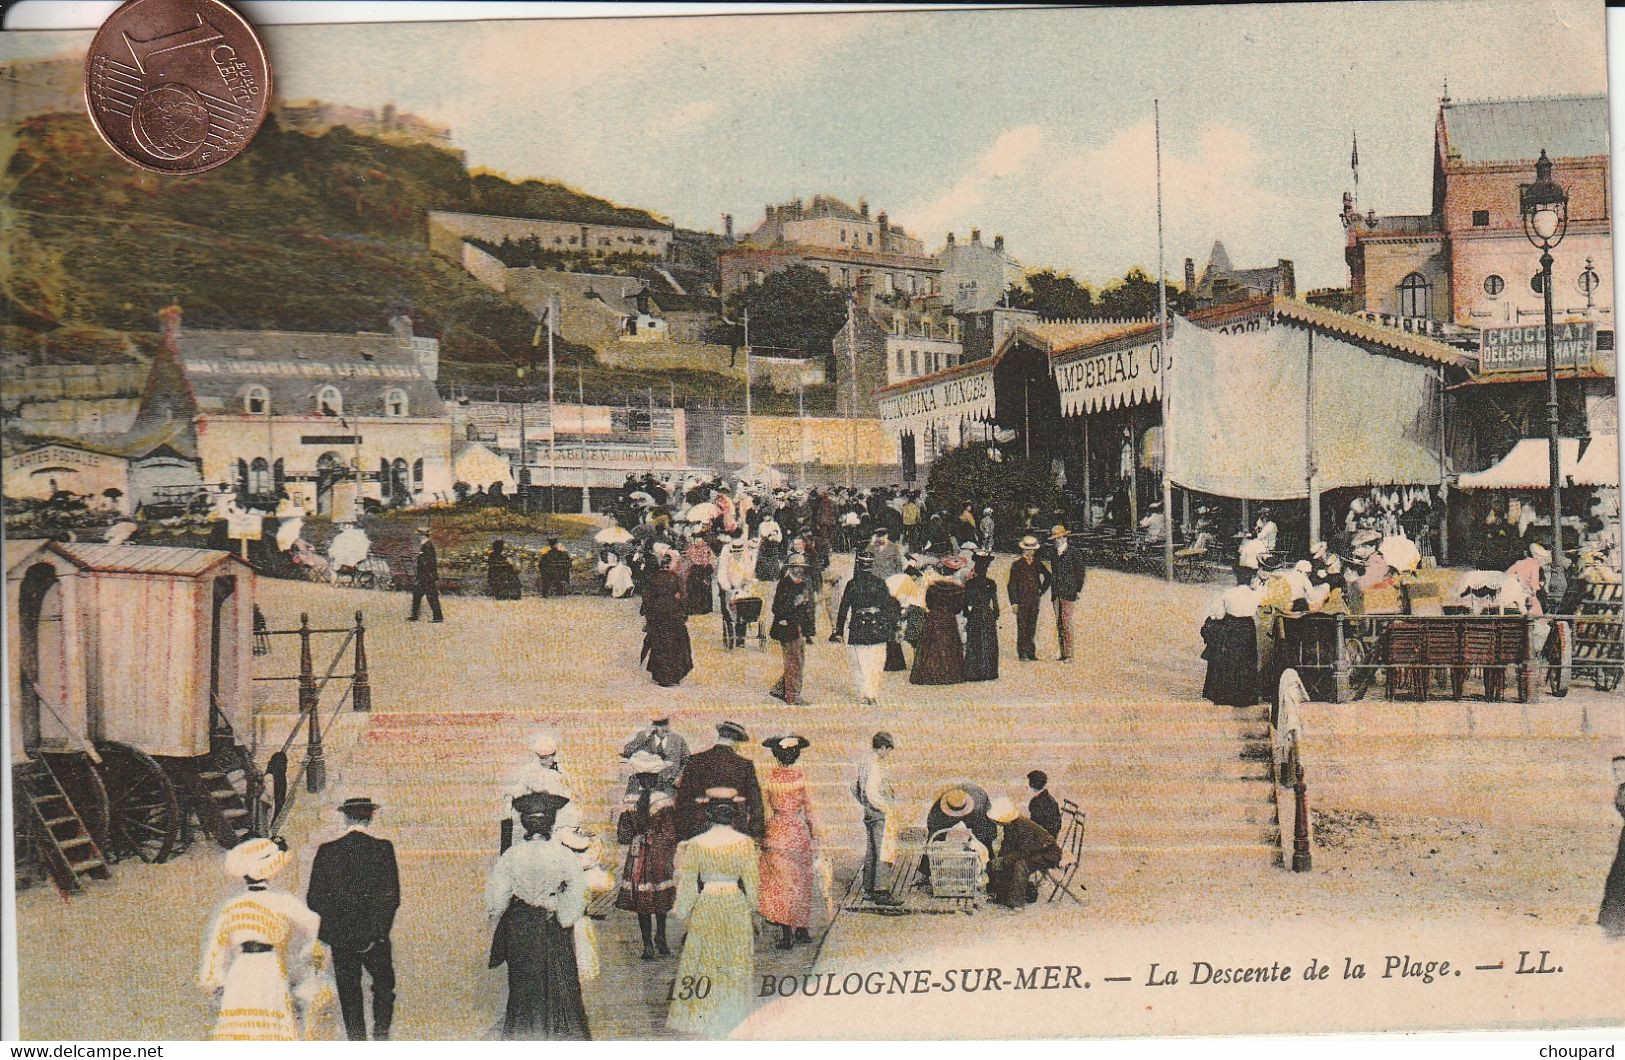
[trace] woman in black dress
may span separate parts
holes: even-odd
[[[513,805],[520,814],[526,837],[503,853],[494,870],[485,895],[487,911],[497,918],[488,964],[492,969],[507,964],[509,989],[502,1034],[505,1040],[590,1040],[576,960],[573,927],[585,913],[586,881],[578,856],[550,839],[558,810],[570,801],[565,796],[536,792],[516,797]]]
[[[662,687],[675,687],[693,668],[693,659],[680,580],[675,570],[677,558],[675,552],[665,552],[661,560],[661,569],[650,576],[642,597],[641,612],[645,618],[645,636],[640,656],[655,682]]]
[[[983,550],[974,555],[974,573],[965,583],[964,611],[966,618],[964,658],[964,681],[990,681],[998,678],[999,656],[997,626],[999,607],[997,585],[986,575],[994,555]]]
[[[486,558],[487,566],[488,592],[494,598],[500,600],[516,600],[521,598],[522,592],[519,574],[515,565],[507,558],[504,539],[495,539]]]
[[[1249,584],[1236,586],[1222,593],[1214,602],[1201,632],[1205,645],[1202,657],[1208,664],[1202,695],[1217,704],[1244,707],[1258,703],[1259,659],[1256,616],[1263,594],[1263,581],[1255,577]]]
[[[1604,895],[1597,921],[1606,934],[1612,938],[1625,938],[1625,827],[1622,826],[1618,849],[1605,884]],[[1616,780],[1620,782],[1616,790],[1615,809],[1625,818],[1625,754],[1614,758],[1612,762]]]
[[[965,587],[954,577],[966,564],[958,554],[944,558],[938,566],[944,576],[932,582],[926,588],[926,615],[924,632],[910,677],[911,684],[954,684],[964,681],[964,647],[960,637],[957,617],[965,605]]]

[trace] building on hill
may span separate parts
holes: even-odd
[[[128,445],[164,445],[197,462],[203,483],[229,485],[245,502],[271,503],[282,491],[312,514],[332,514],[337,493],[370,497],[389,504],[409,505],[451,498],[451,425],[434,383],[438,373],[438,341],[414,336],[410,319],[400,315],[391,321],[392,332],[343,334],[244,330],[181,330],[179,307],[166,311],[163,347],[155,360]]]
[[[462,263],[464,241],[477,240],[490,244],[535,239],[541,250],[579,253],[599,257],[615,254],[631,254],[662,258],[669,254],[674,240],[673,227],[652,221],[644,223],[629,220],[618,224],[585,223],[566,219],[520,218],[430,209],[427,213],[427,237],[430,250],[455,262]]]
[[[944,268],[940,282],[941,296],[954,313],[984,312],[997,306],[1010,286],[1021,282],[1024,273],[1021,265],[1005,252],[1003,235],[995,235],[992,244],[982,243],[980,229],[972,228],[969,241],[959,242],[953,232],[948,233],[945,246],[933,256]]]
[[[337,127],[347,127],[354,133],[392,142],[423,144],[462,154],[452,144],[452,129],[412,114],[399,112],[392,103],[376,109],[342,105],[315,100],[285,100],[277,103],[273,112],[282,128],[311,135],[320,135]]]
[[[821,271],[833,286],[856,290],[861,276],[872,277],[880,294],[910,296],[939,294],[943,264],[926,255],[922,242],[891,223],[885,210],[871,218],[868,203],[862,199],[856,208],[834,197],[819,195],[807,206],[800,197],[784,204],[766,206],[763,220],[736,245],[724,247],[719,254],[721,290],[725,297],[794,265],[804,265]]]
[[[930,299],[914,305],[893,305],[880,300],[871,276],[861,277],[852,308],[852,325],[837,332],[832,340],[837,416],[873,417],[879,413],[876,391],[883,387],[958,367],[965,359],[960,320]]]
[[[1612,261],[1609,210],[1608,104],[1605,95],[1542,97],[1504,100],[1454,101],[1447,95],[1440,100],[1435,118],[1431,207],[1426,214],[1382,214],[1370,207],[1362,214],[1352,192],[1344,195],[1345,254],[1355,301],[1362,311],[1452,335],[1470,336],[1479,329],[1533,322],[1544,314],[1537,251],[1526,241],[1520,209],[1520,189],[1533,180],[1536,161],[1544,149],[1553,163],[1553,179],[1570,194],[1567,234],[1554,255],[1554,303],[1559,319],[1592,321],[1612,339]]]
[[[1200,276],[1196,275],[1194,259],[1186,258],[1184,264],[1185,291],[1190,309],[1244,301],[1260,297],[1296,298],[1295,270],[1292,261],[1280,258],[1275,265],[1241,269],[1234,267],[1222,242],[1216,240],[1211,249],[1208,260]]]

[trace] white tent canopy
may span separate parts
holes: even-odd
[[[1518,441],[1510,452],[1488,469],[1459,476],[1458,488],[1465,490],[1493,489],[1508,490],[1532,490],[1549,488],[1549,440],[1542,438],[1525,438]],[[1562,484],[1577,486],[1617,486],[1619,482],[1617,438],[1595,438],[1582,457],[1578,438],[1559,438],[1559,467]]]
[[[1283,500],[1309,497],[1309,448],[1312,440],[1316,491],[1392,483],[1437,484],[1441,478],[1437,451],[1439,390],[1435,368],[1410,357],[1373,352],[1336,334],[1283,323],[1227,334],[1209,331],[1177,317],[1168,341],[1169,457],[1171,479],[1181,487],[1227,497]]]

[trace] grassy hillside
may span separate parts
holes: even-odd
[[[386,143],[339,128],[320,136],[284,131],[270,119],[243,155],[221,169],[191,177],[162,177],[133,169],[105,147],[82,114],[35,117],[0,132],[0,216],[5,248],[0,257],[0,339],[8,352],[45,349],[50,360],[106,360],[126,336],[137,348],[151,348],[158,307],[178,300],[188,326],[332,331],[383,330],[390,315],[404,309],[416,319],[418,333],[441,336],[445,380],[503,380],[528,353],[534,325],[525,313],[425,248],[424,214],[436,208],[654,224],[659,218],[542,181],[513,182],[491,174],[470,175],[455,155],[433,147]],[[668,374],[611,372],[595,364],[589,348],[567,345],[559,352],[564,365],[583,360],[589,387],[667,386]],[[717,380],[705,373],[681,373],[678,388],[705,393]]]

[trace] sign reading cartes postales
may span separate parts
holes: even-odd
[[[1546,364],[1546,330],[1544,325],[1521,325],[1509,327],[1488,328],[1481,330],[1479,375],[1497,375],[1544,371]],[[1597,330],[1593,322],[1571,322],[1554,325],[1554,349],[1557,370],[1588,370],[1593,368],[1597,346]]]

